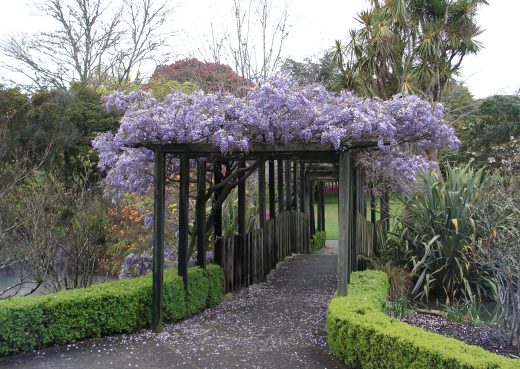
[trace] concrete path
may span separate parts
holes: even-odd
[[[337,256],[333,254],[334,245],[329,244],[319,255],[298,255],[289,258],[270,274],[267,283],[253,286],[215,307],[184,321],[166,326],[164,332],[158,335],[146,330],[130,335],[113,336],[64,346],[58,346],[0,359],[0,368],[50,368],[54,369],[71,368],[77,369],[106,368],[302,368],[346,368],[327,350],[324,326],[327,303],[335,289]]]

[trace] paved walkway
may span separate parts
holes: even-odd
[[[288,259],[276,270],[271,273],[266,283],[250,287],[233,298],[184,321],[166,326],[163,333],[156,335],[147,330],[131,335],[119,335],[36,351],[0,359],[0,368],[50,368],[54,369],[69,368],[79,369],[104,368],[300,368],[346,368],[327,351],[324,324],[327,303],[335,289],[336,260],[333,243],[318,255],[297,255]]]

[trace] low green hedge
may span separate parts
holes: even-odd
[[[370,369],[488,369],[496,368],[515,369],[520,368],[520,360],[509,359],[489,352],[475,346],[467,345],[459,341],[417,328],[385,315],[384,310],[389,282],[385,273],[377,271],[365,271],[352,273],[347,297],[334,297],[329,305],[327,316],[326,325],[329,346],[334,353],[348,365],[355,368]]]
[[[316,253],[324,247],[326,242],[326,232],[324,231],[319,231],[321,232],[316,232],[312,237],[310,244],[310,253],[312,254]]]
[[[30,297],[18,297],[8,300],[0,301],[0,356],[54,344],[60,344],[117,333],[129,333],[150,325],[151,321],[151,296],[152,274],[143,277],[94,285],[88,288],[63,291],[50,295]],[[209,306],[217,305],[223,299],[223,273],[221,268],[215,265],[208,265],[206,269],[194,268],[188,269],[188,292],[186,301],[182,279],[177,274],[177,269],[164,270],[163,318],[165,322],[173,322],[194,314]]]

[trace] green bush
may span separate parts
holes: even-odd
[[[519,367],[520,361],[502,357],[475,346],[467,345],[459,341],[420,329],[399,321],[384,314],[388,285],[387,274],[377,271],[353,272],[348,297],[333,297],[328,309],[326,325],[329,346],[334,353],[349,366],[364,369],[460,369],[487,369],[498,368],[511,369]]]
[[[424,175],[422,190],[408,198],[402,221],[403,228],[398,233],[402,235],[407,263],[406,267],[411,270],[415,278],[412,294],[416,297],[428,299],[429,294],[441,295],[450,301],[475,298],[484,299],[494,297],[496,286],[488,270],[479,260],[482,250],[479,240],[483,235],[478,232],[479,219],[477,206],[480,198],[492,183],[492,177],[481,169],[475,172],[469,165],[465,167],[446,167],[446,180],[443,186],[434,172]]]
[[[152,274],[137,278],[94,285],[88,288],[64,291],[44,296],[28,297],[16,297],[9,300],[0,301],[0,356],[53,344],[60,344],[117,333],[129,333],[150,325],[151,317]],[[223,273],[219,266],[209,265],[205,271],[199,268],[189,268],[188,273],[188,289],[187,300],[182,280],[175,269],[166,270],[164,276],[163,317],[165,322],[173,322],[194,314],[209,306],[214,306],[223,299]]]
[[[208,265],[205,270],[206,276],[208,280],[209,284],[209,291],[206,306],[210,307],[218,305],[222,300],[224,293],[224,276],[222,268],[221,268],[216,265]]]
[[[312,236],[312,238],[310,244],[310,253],[312,254],[316,253],[324,247],[326,242],[326,233],[325,231],[321,231],[316,233]]]

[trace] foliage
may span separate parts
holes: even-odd
[[[458,322],[471,321],[478,321],[478,310],[477,303],[473,300],[468,300],[464,301],[458,301],[454,303],[447,304],[443,307],[446,313],[446,318],[449,320]]]
[[[162,104],[143,92],[127,94],[115,93],[106,99],[107,108],[125,112],[117,134],[108,132],[97,137],[92,144],[100,153],[99,169],[107,170],[106,182],[109,191],[125,190],[142,194],[152,182],[153,153],[143,148],[130,148],[145,143],[183,143],[210,142],[219,147],[224,154],[234,150],[249,150],[251,143],[266,142],[283,144],[293,142],[319,142],[332,145],[337,150],[344,149],[353,141],[366,141],[379,142],[381,149],[362,157],[367,169],[378,166],[400,174],[401,182],[413,180],[417,174],[430,166],[423,158],[407,150],[411,146],[425,149],[435,147],[457,147],[458,143],[453,131],[442,119],[442,106],[434,106],[414,96],[399,95],[388,101],[362,99],[348,93],[334,94],[319,85],[298,86],[294,81],[282,78],[274,78],[262,86],[249,92],[246,100],[230,96],[196,93],[189,95],[174,91]]]
[[[159,100],[163,100],[173,90],[177,90],[187,94],[189,94],[200,90],[200,86],[194,81],[190,81],[180,82],[176,80],[171,80],[157,76],[153,76],[148,82],[145,87],[148,92],[155,98]]]
[[[330,88],[336,72],[336,67],[333,61],[333,52],[327,52],[318,60],[314,60],[310,58],[307,58],[300,62],[294,60],[289,58],[285,60],[281,68],[281,73],[288,76],[296,81],[300,84],[322,83],[324,85],[328,88]]]
[[[372,7],[360,13],[357,19],[361,25],[360,30],[350,30],[348,46],[345,48],[337,41],[336,61],[341,72],[337,82],[338,87],[350,89],[365,95],[376,96],[386,99],[399,92],[406,92],[424,96],[434,101],[440,101],[446,85],[460,69],[464,56],[478,53],[481,45],[475,38],[482,32],[476,22],[476,12],[480,5],[487,4],[485,0],[475,1],[457,0],[453,1],[443,0],[422,1],[410,0],[376,0],[371,2]]]
[[[407,318],[411,310],[411,304],[410,300],[407,296],[401,295],[402,296],[390,300],[387,304],[385,310],[385,314],[400,320]]]
[[[155,70],[151,80],[157,80],[176,81],[180,84],[190,83],[200,87],[205,93],[227,93],[239,96],[244,96],[248,90],[254,87],[254,84],[249,80],[238,75],[227,65],[218,63],[202,62],[196,59],[185,59],[177,61],[172,64],[159,66]]]
[[[118,333],[129,333],[150,325],[151,319],[151,275],[138,278],[95,285],[89,288],[66,291],[44,296],[32,297],[18,297],[0,302],[0,355],[8,354],[54,344],[68,343],[88,338]],[[163,305],[164,320],[170,322],[182,319],[203,309],[207,306],[213,306],[222,300],[223,292],[223,274],[219,267],[209,265],[207,271],[197,268],[190,268],[188,272],[188,288],[187,301],[182,280],[175,269],[165,270]]]
[[[486,98],[482,101],[475,112],[466,119],[462,128],[465,132],[467,138],[461,148],[464,160],[473,160],[476,166],[485,166],[498,169],[506,175],[518,174],[520,169],[520,147],[519,143],[520,131],[520,96],[512,95],[497,95]]]
[[[17,270],[22,270],[26,273],[25,279],[35,282],[38,286],[42,284],[52,291],[89,286],[92,282],[92,278],[105,254],[105,231],[107,227],[106,205],[95,187],[88,188],[85,181],[77,183],[77,187],[67,188],[54,177],[41,172],[37,175],[27,178],[3,199],[5,208],[4,219],[9,223],[18,225],[6,235],[7,244],[0,254],[0,260],[10,260],[6,265]]]
[[[325,231],[321,231],[315,233],[310,241],[309,253],[314,254],[316,253],[324,247],[327,239]]]
[[[224,295],[224,274],[223,269],[218,266],[214,264],[208,264],[204,270],[204,272],[209,283],[209,289],[207,301],[207,306],[212,307],[217,305],[221,302]]]
[[[480,241],[485,251],[480,260],[490,269],[497,286],[497,301],[501,308],[501,316],[508,334],[508,342],[520,349],[520,215],[520,209],[519,182],[506,184],[497,182],[489,190],[482,194],[477,207],[480,221],[476,224],[482,237]]]
[[[237,191],[233,191],[227,198],[222,207],[222,235],[225,237],[230,237],[238,233],[238,195]],[[256,193],[250,189],[248,192],[246,187],[246,198],[245,221],[245,233],[252,232],[255,228],[257,220],[258,208],[255,203],[256,199]]]
[[[329,346],[334,354],[350,367],[366,369],[405,369],[409,368],[420,369],[442,369],[446,368],[465,369],[518,368],[518,361],[493,354],[478,347],[467,345],[459,341],[420,329],[401,322],[384,314],[388,283],[385,273],[375,271],[366,271],[352,273],[349,295],[345,297],[334,297],[328,307],[326,327]]]
[[[478,260],[481,250],[476,224],[479,222],[474,209],[481,195],[491,184],[490,176],[486,176],[482,169],[475,171],[469,166],[462,168],[448,166],[446,170],[446,184],[442,186],[434,172],[423,177],[422,191],[408,198],[402,221],[403,230],[401,232],[408,265],[416,278],[412,293],[419,298],[427,298],[431,293],[443,295],[449,300],[493,297],[495,285],[487,270]]]

